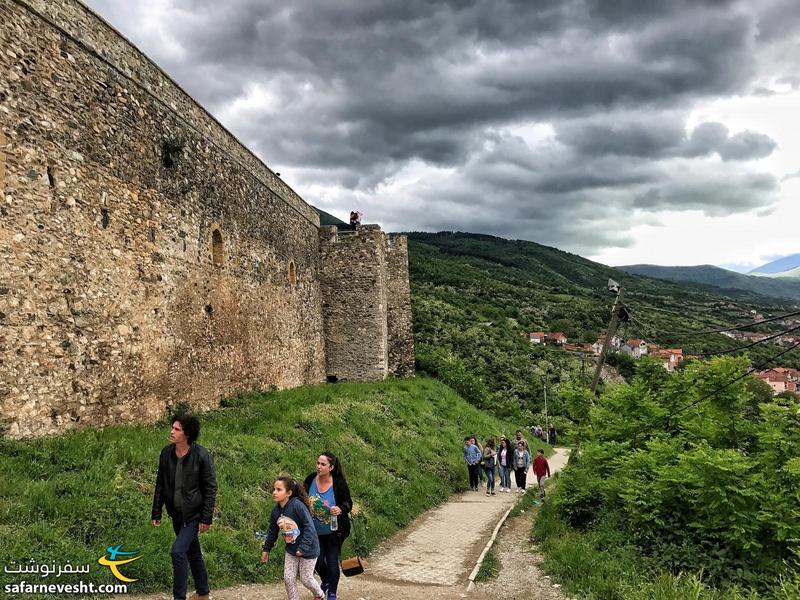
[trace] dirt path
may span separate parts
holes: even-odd
[[[519,599],[564,600],[564,596],[548,582],[535,565],[537,558],[528,539],[530,527],[530,514],[524,514],[508,521],[500,531],[493,550],[503,566],[500,576],[493,582],[478,585],[478,589],[467,594],[467,579],[498,521],[521,496],[516,490],[487,497],[482,487],[480,492],[467,492],[453,496],[448,502],[423,514],[410,526],[394,536],[375,551],[369,560],[366,574],[357,577],[341,579],[338,592],[339,600],[427,600],[432,598],[444,600],[467,598],[478,600],[501,597],[507,600]],[[252,584],[212,591],[212,600],[282,600],[287,597],[282,584]],[[567,449],[556,449],[556,453],[549,459],[552,473],[557,472],[566,465],[569,454]],[[170,600],[170,594],[126,595],[118,600]],[[536,486],[536,479],[529,473],[528,482]],[[311,594],[303,589],[301,598],[311,598]]]
[[[492,581],[476,584],[476,590],[468,596],[473,599],[533,600],[565,600],[569,599],[540,570],[538,566],[542,559],[535,545],[530,542],[531,518],[530,513],[525,513],[516,517],[508,519],[501,531],[492,550],[502,566],[499,576]]]

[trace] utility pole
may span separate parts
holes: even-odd
[[[594,395],[596,388],[598,382],[608,349],[616,332],[619,322],[619,315],[624,295],[624,287],[618,287],[616,299],[612,311],[612,315],[601,352],[597,360],[597,364],[591,385],[591,390]],[[612,280],[609,280],[609,288],[611,289]]]
[[[545,427],[547,443],[550,444],[549,435],[549,425],[547,403],[547,397],[546,378],[543,377],[544,403],[544,408],[546,428]]]

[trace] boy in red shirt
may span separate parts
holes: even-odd
[[[544,455],[544,450],[540,448],[537,452],[537,455],[533,462],[533,471],[537,478],[540,494],[540,498],[544,498],[546,493],[544,483],[546,477],[550,477],[550,473],[549,464]]]

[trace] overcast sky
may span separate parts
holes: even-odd
[[[614,0],[449,0],[355,0],[274,2],[263,0],[88,0],[88,4],[142,49],[309,202],[346,220],[351,208],[364,212],[364,222],[378,222],[387,230],[462,230],[537,241],[611,264],[714,264],[745,269],[782,255],[800,252],[800,117],[800,3],[795,0]]]

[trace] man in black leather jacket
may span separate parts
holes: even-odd
[[[188,573],[190,568],[197,591],[188,600],[207,600],[209,592],[208,574],[202,557],[198,534],[207,532],[212,523],[217,487],[213,460],[207,449],[196,443],[200,428],[198,419],[192,415],[184,414],[173,418],[169,444],[161,451],[157,473],[151,519],[153,525],[157,527],[161,524],[162,506],[166,505],[167,512],[171,518],[176,537],[171,550],[173,569],[173,600],[186,600]]]

